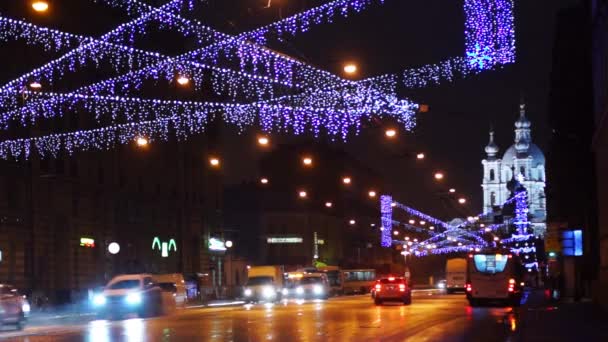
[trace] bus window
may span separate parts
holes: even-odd
[[[507,256],[499,254],[494,255],[474,255],[474,264],[477,271],[484,274],[493,274],[500,273],[504,271],[508,260]]]

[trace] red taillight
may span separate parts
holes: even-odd
[[[391,281],[391,282],[395,280],[395,278],[393,277],[389,277],[388,280]]]
[[[469,254],[468,256],[469,258],[473,258],[473,254]]]
[[[513,287],[509,287],[508,290],[508,292],[514,292],[514,288]]]
[[[468,292],[472,292],[472,286],[469,282],[469,284],[466,284],[466,291]]]
[[[399,289],[401,292],[405,292],[405,284],[399,284]]]
[[[515,279],[510,279],[509,282],[510,286],[515,284],[516,283]]]
[[[379,292],[381,289],[381,284],[376,284],[375,287],[376,292]]]

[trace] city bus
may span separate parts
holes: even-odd
[[[376,278],[376,271],[373,269],[354,269],[350,270],[341,270],[342,292],[344,294],[351,294],[362,293],[360,294],[370,293],[371,289],[374,285]]]
[[[521,266],[517,259],[510,254],[497,253],[477,253],[469,254],[467,261],[467,279],[465,287],[466,291],[466,296],[471,306],[478,306],[488,302],[498,302],[517,307],[520,303],[523,288],[521,284],[522,278]]]
[[[342,285],[342,281],[341,272],[338,266],[324,266],[318,268],[318,271],[326,274],[329,282],[331,294],[333,295],[337,295],[343,292]]]

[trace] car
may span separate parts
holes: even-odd
[[[328,279],[326,274],[322,273],[307,273],[297,280],[290,294],[291,297],[301,299],[328,299],[331,290]]]
[[[6,284],[0,284],[0,325],[14,325],[17,330],[22,330],[30,311],[30,305],[26,298],[20,294],[13,286]]]
[[[162,312],[162,292],[160,287],[153,280],[152,276],[147,274],[134,274],[132,275],[123,275],[117,276],[110,280],[104,288],[103,292],[98,294],[93,297],[93,305],[100,316],[104,318],[108,318],[130,314],[136,314],[141,317],[148,317],[158,315]]]
[[[412,300],[411,293],[411,289],[405,277],[386,277],[377,280],[374,286],[373,297],[375,305],[381,305],[385,302],[392,301],[399,301],[406,305],[411,304]]]
[[[445,290],[447,287],[447,281],[445,280],[439,280],[436,285],[437,288],[443,290]]]

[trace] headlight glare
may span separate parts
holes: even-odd
[[[323,287],[319,285],[315,285],[313,288],[314,295],[315,294],[322,294],[323,292]]]
[[[244,290],[244,295],[247,297],[253,296],[251,295],[253,294],[252,290],[247,288],[247,289]]]
[[[269,287],[264,287],[262,291],[262,296],[263,294],[264,298],[271,298],[277,295],[273,287],[267,286]]]
[[[142,299],[141,294],[139,293],[129,293],[126,298],[126,302],[131,305],[137,305],[141,303]]]
[[[93,297],[93,304],[96,306],[102,306],[106,304],[106,298],[105,296],[101,294],[98,294]]]
[[[299,296],[300,295],[304,294],[304,289],[302,287],[298,287],[296,288],[296,292]]]

